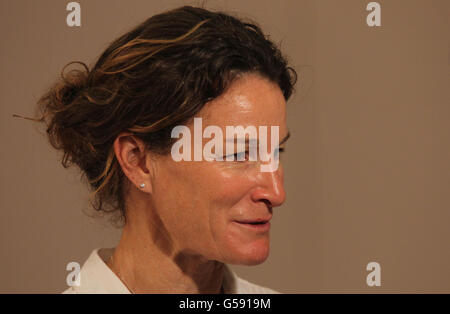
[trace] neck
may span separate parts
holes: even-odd
[[[151,228],[140,220],[142,222],[131,225],[128,221],[123,230],[120,241],[111,259],[107,264],[132,293],[172,293],[189,294],[202,293],[206,294],[213,293],[221,293],[224,267],[223,263],[206,259],[202,256],[178,249],[169,240],[165,239],[162,231]]]

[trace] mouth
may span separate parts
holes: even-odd
[[[233,222],[240,226],[249,230],[258,231],[268,231],[270,228],[270,219],[258,219],[254,220],[236,220]]]

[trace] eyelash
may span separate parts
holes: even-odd
[[[238,158],[238,154],[241,154],[239,153],[235,153],[234,155],[233,153],[234,159],[234,161],[239,162],[244,162],[249,160],[245,160],[241,161],[237,160]],[[285,152],[285,148],[280,148],[279,147],[278,152],[281,153]],[[249,151],[247,150],[245,151],[246,157],[249,153]]]
[[[246,150],[244,153],[245,153],[245,157],[246,159],[242,161],[239,161],[238,159],[238,155],[241,153],[236,153],[232,156],[234,156],[234,161],[239,162],[243,162],[248,161],[247,158],[248,158],[247,156],[249,153],[250,152]]]

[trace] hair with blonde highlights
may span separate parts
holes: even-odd
[[[88,180],[91,189],[90,202],[95,210],[105,212],[119,211],[121,218],[125,219],[126,178],[115,156],[113,145],[115,139],[122,132],[131,132],[145,143],[147,149],[159,154],[169,154],[173,140],[170,135],[173,127],[188,122],[209,101],[221,95],[238,75],[253,72],[267,78],[279,86],[286,100],[290,99],[297,77],[295,70],[288,66],[286,59],[275,45],[254,22],[247,22],[227,14],[189,6],[184,6],[151,17],[130,31],[116,39],[101,55],[90,71],[85,63],[78,61],[70,62],[62,69],[61,78],[44,93],[38,102],[37,110],[40,117],[27,119],[45,123],[49,141],[54,148],[63,152],[62,165],[66,168],[73,164],[77,165]],[[74,64],[80,64],[84,69],[73,69],[66,73],[66,67]]]

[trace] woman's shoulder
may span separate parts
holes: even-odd
[[[110,268],[106,264],[106,262],[114,251],[114,248],[99,248],[92,251],[90,255],[81,268],[78,276],[80,276],[78,284],[70,287],[62,292],[62,294],[128,294],[130,293],[126,287]]]

